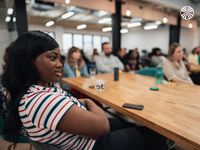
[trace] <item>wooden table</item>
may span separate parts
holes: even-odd
[[[189,85],[185,84],[167,84],[159,85],[159,91],[153,91],[149,90],[150,87],[155,85],[155,79],[150,77],[127,73],[120,73],[120,81],[113,81],[113,74],[107,74],[97,75],[95,79],[101,79],[105,80],[105,89],[102,91],[97,91],[99,90],[89,88],[89,84],[90,85],[94,83],[93,79],[80,77],[76,78],[64,78],[63,81],[69,84],[76,89],[94,99],[109,106],[122,114],[132,118],[142,124],[167,137],[177,142],[179,145],[187,150],[200,150],[200,86]],[[141,111],[123,108],[122,106],[125,102],[144,105],[144,109]]]

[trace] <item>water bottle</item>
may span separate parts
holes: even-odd
[[[163,82],[163,71],[162,64],[159,64],[157,68],[156,75],[156,84],[162,84]]]
[[[119,79],[119,68],[118,67],[114,67],[114,81],[118,81]]]

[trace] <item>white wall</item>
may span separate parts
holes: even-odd
[[[157,28],[159,29],[153,30],[148,30],[148,31],[140,29],[136,30],[131,30],[133,31],[126,34],[122,34],[122,47],[124,47],[128,49],[131,49],[137,47],[139,50],[140,51],[144,49],[148,50],[150,52],[153,47],[160,47],[164,53],[167,53],[168,52],[169,38],[169,26],[166,26],[162,27]],[[198,45],[200,45],[200,29],[199,27],[195,29],[191,29],[183,27],[181,28],[180,39],[180,44],[189,51],[193,48]]]
[[[169,33],[169,27],[167,26],[163,27],[160,27],[156,30],[142,30],[144,29],[133,30],[130,32],[126,34],[122,34],[122,47],[124,47],[128,49],[132,49],[136,47],[140,50],[139,51],[143,50],[144,49],[148,50],[150,52],[153,47],[160,47],[164,53],[166,53],[168,49]]]
[[[199,27],[195,29],[183,28],[182,28],[180,36],[180,43],[182,46],[183,48],[184,46],[189,53],[194,47],[199,46],[200,46],[200,32]]]

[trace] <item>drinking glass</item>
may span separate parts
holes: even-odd
[[[96,72],[96,68],[92,67],[94,68],[90,68],[89,70],[90,76],[92,79],[95,79]]]

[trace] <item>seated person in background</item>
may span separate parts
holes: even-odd
[[[82,58],[86,64],[86,65],[91,63],[91,62],[87,55],[84,51],[83,49],[81,50],[80,51]]]
[[[150,53],[150,58],[151,66],[154,67],[158,67],[161,63],[162,65],[163,60],[165,60],[165,57],[162,55],[161,50],[160,48],[156,47],[157,48],[153,48],[151,54]]]
[[[138,127],[132,124],[127,125],[127,127],[118,120],[114,119],[108,119],[105,113],[94,103],[90,99],[78,100],[60,88],[53,85],[62,79],[62,65],[59,46],[53,38],[43,32],[37,31],[30,31],[20,35],[14,43],[8,54],[7,59],[3,68],[2,83],[9,95],[6,100],[9,101],[9,112],[6,125],[7,131],[10,135],[17,135],[22,127],[23,126],[28,134],[29,138],[39,144],[44,143],[47,145],[52,145],[63,150],[75,149],[88,150],[167,150],[166,138],[144,127]]]
[[[140,58],[140,61],[143,68],[145,67],[149,67],[150,61],[149,54],[147,50],[143,49],[142,52],[142,54]]]
[[[64,64],[63,71],[64,77],[77,77],[82,76],[87,77],[89,76],[88,72],[87,67],[84,60],[83,60],[80,49],[77,48],[77,47],[73,47],[69,49],[67,57]],[[72,92],[72,95],[78,95],[76,94],[80,93],[75,90],[70,88],[70,86],[68,84],[62,83],[62,88],[64,89]]]
[[[91,61],[92,62],[94,63],[95,61],[95,57],[99,56],[99,53],[97,49],[95,48],[94,47],[91,57],[90,55]]]
[[[118,58],[119,57],[117,57],[112,54],[112,50],[109,43],[108,42],[104,42],[103,44],[102,42],[102,51],[103,51],[100,55],[95,58],[95,59],[97,70],[100,73],[108,73],[113,72],[113,68],[116,67],[117,67],[121,70],[125,69],[124,68],[123,64],[122,63]]]
[[[188,56],[188,60],[189,64],[188,62],[190,68],[190,72],[191,72],[190,76],[192,80],[195,84],[200,85],[200,64],[199,60],[200,56],[200,47],[195,47],[192,51],[192,53]]]
[[[190,73],[190,66],[187,55],[187,52],[185,48],[183,48],[183,61],[188,72]]]
[[[126,57],[125,59],[126,53],[126,49],[124,48],[120,48],[118,51],[117,55],[120,61],[124,64],[125,64],[125,63],[126,59],[125,61]]]
[[[168,59],[166,59],[163,63],[163,68],[164,74],[168,81],[170,81],[180,83],[184,83],[193,84],[193,83],[188,74],[188,72],[182,60],[183,58],[183,52],[181,46],[177,43],[173,43],[170,47],[170,48],[168,52]]]
[[[139,60],[139,56],[137,51],[135,50],[130,50],[127,55],[126,58],[125,67],[125,71],[130,72],[128,71],[132,71],[139,70],[141,67]]]
[[[87,68],[85,63],[83,59],[81,54],[80,49],[77,48],[77,47],[73,47],[69,49],[68,53],[67,58],[64,64],[64,77],[74,77],[85,76],[89,76]]]
[[[200,54],[200,47],[195,47],[192,51],[190,55],[189,53],[188,59],[189,63],[195,65],[199,65],[198,58],[198,57]]]

